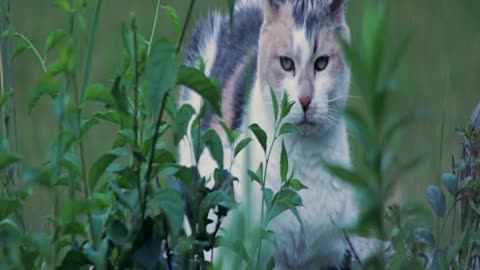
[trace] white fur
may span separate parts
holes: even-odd
[[[210,15],[213,16],[214,23],[212,24],[212,28],[206,30],[202,33],[204,37],[200,39],[201,44],[198,44],[200,51],[200,56],[205,63],[205,74],[209,76],[213,66],[217,52],[217,45],[222,17],[218,12],[215,12]],[[189,123],[187,135],[183,138],[179,144],[179,152],[180,162],[182,165],[189,166],[196,165],[193,150],[191,146],[192,141],[190,132],[193,119]],[[204,151],[201,156],[198,166],[202,176],[207,176],[212,174],[215,168],[215,162],[208,151]],[[197,93],[190,91],[188,100],[181,100],[179,104],[189,103],[198,114],[202,105],[202,99]],[[187,63],[193,66],[194,63]]]
[[[276,234],[278,248],[275,253],[276,269],[317,269],[321,266],[331,266],[340,264],[347,247],[341,229],[354,221],[358,213],[352,188],[330,175],[323,167],[321,163],[323,159],[339,163],[345,166],[350,166],[350,157],[345,122],[339,119],[330,134],[315,131],[315,127],[302,130],[309,135],[288,135],[283,138],[289,155],[289,163],[296,176],[308,189],[300,191],[304,207],[297,207],[304,226],[302,228],[291,212],[285,212],[271,222],[270,227]],[[270,141],[274,135],[273,118],[269,89],[261,89],[258,75],[251,95],[245,118],[240,131],[250,137],[254,136],[248,132],[248,126],[253,123],[258,123],[267,133]],[[328,111],[328,92],[335,87],[348,88],[349,80],[349,71],[337,76],[328,76],[322,73],[315,77],[314,85],[315,93],[307,115],[308,120],[318,124],[329,122],[324,118]],[[252,143],[236,160],[231,172],[240,178],[240,182],[251,181],[245,176],[248,169],[255,170],[264,159],[264,152],[258,143]],[[303,30],[294,32],[294,50],[302,52],[299,59],[294,60],[299,73],[305,68],[312,68],[310,59],[312,52]],[[277,192],[281,182],[279,175],[280,149],[281,142],[278,142],[272,153],[267,174],[266,185]],[[205,40],[210,41],[203,46],[202,56],[206,61],[207,66],[206,71],[208,76],[215,55],[217,36],[213,33],[205,33],[211,36]],[[281,84],[294,102],[299,99],[299,76],[287,76]],[[202,155],[199,164],[200,173],[204,176],[210,176],[216,166],[207,149]],[[193,165],[193,156],[188,137],[180,143],[180,160],[183,165]],[[301,107],[297,101],[286,120],[295,123],[300,122],[304,115]],[[198,96],[194,95],[190,102],[198,112],[201,104]],[[246,198],[245,190],[236,185],[237,198]],[[252,192],[255,202],[261,202],[260,191]],[[239,5],[246,5],[260,2],[255,0],[243,0]],[[229,164],[229,154],[225,154],[225,164]],[[230,149],[224,148],[227,153]]]
[[[296,176],[309,188],[300,192],[304,206],[298,209],[304,225],[302,229],[296,219],[291,212],[286,212],[272,221],[270,228],[275,231],[278,248],[276,252],[276,269],[318,269],[319,265],[328,266],[340,263],[347,248],[341,229],[347,224],[354,222],[357,212],[355,205],[354,193],[352,189],[325,171],[321,163],[323,159],[349,166],[350,164],[349,149],[345,124],[341,120],[334,134],[323,140],[313,137],[306,137],[299,135],[286,136],[284,140],[289,156],[289,162]],[[267,134],[273,134],[272,120],[273,116],[271,108],[266,106],[262,91],[258,86],[253,90],[249,112],[245,124],[257,123],[266,130]],[[280,141],[273,151],[267,175],[267,185],[275,190],[279,189],[281,181],[279,176],[280,152]],[[258,143],[250,145],[250,163],[247,167],[256,168],[263,159],[263,151]],[[260,197],[255,199],[260,202]],[[237,169],[241,171],[246,169]]]

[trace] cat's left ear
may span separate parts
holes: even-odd
[[[350,43],[350,31],[348,25],[346,24],[345,17],[345,1],[343,0],[327,0],[330,20],[333,21],[336,26],[338,36],[343,40],[348,43]]]
[[[329,0],[327,1],[328,5],[329,17],[334,21],[338,23],[344,23],[344,0]]]

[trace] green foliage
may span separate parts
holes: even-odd
[[[219,81],[204,74],[204,61],[196,68],[179,65],[179,55],[195,0],[190,1],[186,22],[181,26],[176,11],[170,6],[161,6],[158,0],[154,24],[149,40],[138,32],[134,18],[124,24],[120,33],[124,47],[120,57],[119,70],[111,86],[90,81],[90,72],[94,63],[95,39],[102,1],[60,0],[53,4],[70,17],[69,24],[48,34],[41,49],[10,25],[1,34],[0,41],[15,40],[17,44],[10,56],[2,52],[2,57],[12,59],[30,49],[41,66],[42,76],[29,92],[28,109],[32,113],[40,99],[49,96],[52,100],[57,132],[44,162],[33,167],[24,167],[22,158],[12,151],[6,120],[0,147],[0,269],[87,269],[93,265],[97,269],[215,269],[210,260],[230,259],[215,250],[229,249],[235,256],[236,267],[244,269],[273,269],[275,263],[270,249],[276,245],[274,232],[267,230],[271,220],[289,210],[302,226],[297,207],[303,206],[298,191],[308,188],[294,177],[282,136],[299,132],[295,125],[284,121],[294,104],[285,95],[280,98],[271,92],[275,131],[271,137],[257,124],[250,125],[251,138],[220,121],[228,145],[217,130],[200,128],[201,119],[210,108],[221,119],[221,95]],[[436,232],[421,208],[408,205],[389,204],[399,178],[418,163],[418,157],[401,164],[394,146],[395,137],[411,119],[411,115],[390,120],[387,104],[395,71],[408,43],[408,36],[397,46],[387,46],[388,8],[366,1],[362,30],[363,39],[359,47],[344,47],[366,104],[365,108],[349,108],[344,114],[362,155],[354,169],[325,162],[325,166],[330,172],[356,188],[363,207],[359,223],[350,231],[390,240],[395,253],[388,264],[382,253],[376,254],[362,265],[367,269],[421,269],[467,269],[479,251],[478,219],[480,215],[479,152],[480,139],[478,129],[470,126],[460,131],[472,156],[453,164],[451,172],[442,174],[441,181],[448,192],[447,197],[440,186],[428,186],[426,197],[437,219]],[[262,197],[259,216],[234,199],[233,187],[238,178],[232,174],[232,163],[256,140],[264,150],[263,163],[245,173],[251,186],[260,190]],[[44,218],[50,228],[43,232],[31,232],[23,221],[24,203],[40,187],[44,188],[54,200],[51,214]],[[84,135],[96,129],[99,123],[107,123],[116,129],[110,149],[93,160],[87,160],[84,153]],[[165,146],[168,140],[177,145],[187,138],[195,154],[194,166],[186,167],[178,164],[174,154]],[[204,105],[198,113],[188,104],[178,107],[173,98],[180,87],[186,87],[203,97]],[[265,187],[272,149],[280,146],[279,191]],[[154,38],[157,19],[162,9],[179,35],[179,41]],[[199,176],[198,160],[204,151],[209,151],[217,165],[210,177]],[[227,215],[246,209],[242,215],[233,216],[243,222],[259,220],[258,228],[221,227]],[[94,2],[96,6],[90,26],[87,50],[80,47],[86,41],[74,31],[87,32],[86,6]],[[453,230],[448,244],[442,237],[450,220],[454,230],[459,204],[465,209],[461,219],[461,233]],[[14,102],[9,88],[1,85],[0,105],[3,119],[8,119],[6,107]],[[233,14],[235,0],[227,0],[229,11]],[[85,107],[93,107],[95,112],[87,114]],[[225,147],[230,148],[230,161],[225,161],[229,156]],[[171,121],[166,121],[165,112],[170,116]]]

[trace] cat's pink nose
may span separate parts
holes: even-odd
[[[299,100],[302,106],[304,112],[306,112],[307,111],[312,99],[311,96],[307,95],[302,95],[304,96],[301,96]]]

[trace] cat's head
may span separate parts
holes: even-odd
[[[340,39],[348,42],[350,38],[350,33],[344,17],[344,5],[343,0],[264,0],[264,19],[259,39],[258,76],[264,99],[268,102],[270,98],[270,86],[281,98],[283,91],[287,91],[289,97],[295,104],[286,120],[297,125],[304,135],[320,135],[334,128],[338,120],[339,112],[344,104],[347,96],[350,78],[350,70],[342,53]]]

